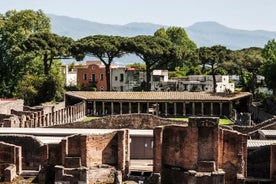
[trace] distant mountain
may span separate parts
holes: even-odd
[[[276,39],[276,32],[260,30],[253,31],[234,29],[224,26],[215,22],[199,22],[185,28],[186,31],[190,39],[196,43],[198,47],[205,46],[221,45],[225,46],[230,49],[234,50],[251,47],[262,47],[269,41],[267,40]],[[129,37],[139,35],[153,35],[156,30],[162,27],[167,27],[169,26],[149,23],[131,23],[124,25],[119,25],[103,24],[89,21],[81,19],[64,16],[60,16],[51,14],[46,14],[51,20],[52,31],[60,35],[67,36],[77,39],[90,35],[94,35],[98,34],[105,35],[114,35],[127,36]],[[124,64],[136,62],[140,62],[141,61],[138,57],[127,56],[123,58],[116,61],[120,64]]]

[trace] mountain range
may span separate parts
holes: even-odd
[[[276,39],[276,32],[261,30],[250,31],[248,30],[233,29],[215,22],[198,22],[188,27],[184,28],[188,35],[190,39],[194,41],[198,47],[205,46],[221,45],[225,46],[230,49],[234,50],[251,47],[262,47],[269,41],[267,40]],[[136,23],[136,22],[123,25],[104,24],[81,19],[66,16],[62,16],[51,14],[47,14],[51,21],[52,31],[57,34],[64,36],[72,37],[73,39],[77,39],[85,37],[85,36],[101,34],[102,35],[114,35],[125,36],[129,37],[139,35],[153,35],[156,30],[163,27],[166,28],[170,26],[148,23]],[[123,63],[129,62],[130,58],[126,56],[124,59]],[[132,56],[130,60],[134,60]],[[140,60],[136,58],[137,62]]]
[[[230,28],[215,22],[199,22],[184,28],[186,31],[190,39],[196,43],[198,47],[204,46],[221,45],[233,50],[251,47],[262,47],[266,44],[268,40],[276,39],[276,32],[261,30],[250,31],[246,30],[242,30]],[[107,35],[133,36],[140,35],[153,35],[156,30],[162,27],[166,28],[170,26],[147,23],[131,23],[123,25],[118,25],[104,24],[81,19],[65,16],[61,16],[50,14],[46,14],[51,20],[52,31],[60,35],[67,36],[77,39],[90,35],[94,35],[98,34]]]

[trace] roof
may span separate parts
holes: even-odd
[[[250,97],[252,93],[244,92],[234,93],[230,94],[220,93],[193,92],[137,92],[104,92],[82,91],[69,91],[71,92],[66,92],[66,95],[86,100],[101,100],[120,101],[124,100],[129,101],[181,101],[230,101],[246,97]]]
[[[258,130],[259,133],[268,138],[269,137],[275,137],[276,139],[276,130],[265,130],[261,129],[263,130]]]
[[[268,146],[272,144],[276,144],[276,140],[248,140],[247,143],[247,148],[252,148],[250,149],[258,148],[262,146]]]

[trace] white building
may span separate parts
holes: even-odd
[[[191,76],[187,76],[187,78],[178,79],[176,84],[177,86],[177,90],[180,91],[198,91],[213,92],[214,85],[213,84],[213,77],[210,75],[189,75]],[[216,75],[216,92],[224,92],[228,91],[230,92],[234,92],[235,88],[235,84],[229,82],[229,76],[221,75]]]

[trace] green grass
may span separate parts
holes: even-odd
[[[90,121],[94,119],[95,119],[99,118],[97,117],[90,116],[85,118],[81,121],[83,122],[87,122]]]
[[[233,125],[233,122],[232,121],[228,119],[220,118],[219,120],[219,124],[222,125]],[[167,118],[173,120],[184,121],[188,122],[188,118]]]

